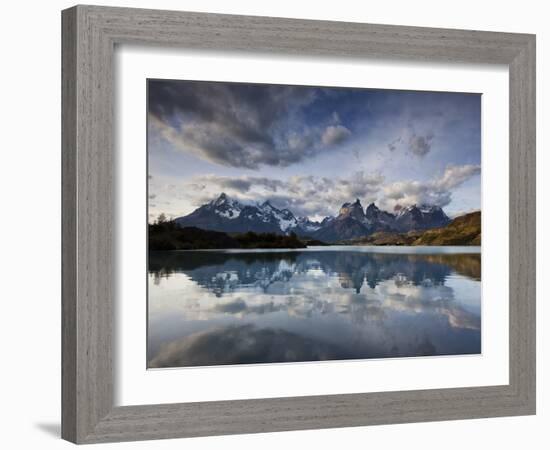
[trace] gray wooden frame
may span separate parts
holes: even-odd
[[[63,238],[62,253],[62,438],[78,443],[84,443],[264,432],[410,422],[535,414],[535,39],[534,35],[258,17],[87,6],[76,6],[62,12],[62,175]],[[500,386],[247,400],[113,407],[113,336],[114,288],[113,242],[114,238],[113,162],[116,150],[113,141],[113,55],[115,44],[137,44],[199,49],[230,50],[356,58],[376,57],[381,58],[495,64],[506,64],[509,68],[510,96],[510,301],[509,384]]]

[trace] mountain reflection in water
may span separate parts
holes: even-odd
[[[182,252],[150,252],[149,260],[148,367],[167,367],[353,359],[439,355],[478,354],[481,350],[480,314],[481,274],[481,253],[449,253],[433,248],[429,254],[364,252],[354,247],[339,249],[310,249],[297,251],[255,252],[196,251]]]

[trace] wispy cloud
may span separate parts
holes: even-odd
[[[286,180],[282,180],[263,177],[244,176],[232,177],[211,175],[197,176],[193,177],[189,186],[203,186],[203,189],[185,189],[193,204],[197,206],[209,201],[223,191],[232,197],[244,202],[261,202],[269,199],[276,207],[290,209],[295,215],[304,216],[320,217],[334,214],[342,204],[352,199],[359,198],[363,201],[374,201],[384,182],[384,177],[377,173],[367,173],[358,171],[347,177],[336,177],[332,178],[311,176],[293,176]]]
[[[159,191],[160,194],[150,194],[155,198],[170,198],[182,196],[195,208],[212,200],[222,192],[244,203],[253,204],[269,200],[277,207],[290,209],[296,216],[307,216],[318,219],[337,213],[342,204],[359,198],[365,207],[372,201],[385,210],[392,211],[415,204],[427,204],[445,207],[452,201],[454,191],[467,181],[481,173],[480,165],[464,165],[462,166],[448,166],[441,175],[426,182],[411,180],[388,182],[382,174],[377,172],[369,173],[362,171],[357,171],[342,177],[319,177],[311,175],[298,175],[285,179],[281,179],[243,175],[234,177],[211,174],[195,176],[181,185],[170,185]],[[180,215],[192,211],[179,211]]]
[[[415,204],[423,204],[436,205],[442,207],[448,206],[452,199],[452,191],[474,176],[481,174],[481,165],[465,165],[461,166],[448,166],[440,177],[437,177],[427,182],[423,182],[412,180],[400,181],[384,186],[383,191],[384,196],[381,199],[382,206],[389,210],[393,210],[397,207],[409,206]]]

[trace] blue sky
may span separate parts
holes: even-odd
[[[162,213],[175,217],[186,214],[223,192],[244,202],[260,202],[269,199],[274,205],[314,219],[336,214],[341,204],[359,198],[365,207],[371,201],[390,212],[412,204],[437,204],[451,216],[480,208],[481,136],[481,96],[477,94],[293,86],[164,80],[148,80],[148,129],[149,211],[151,219]]]

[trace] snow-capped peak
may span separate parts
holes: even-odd
[[[211,202],[211,206],[216,214],[222,217],[229,219],[234,219],[240,216],[240,214],[243,208],[243,205],[237,201],[228,197],[225,193],[222,192],[219,197],[215,200]]]
[[[417,208],[423,213],[433,213],[433,212],[438,210],[439,208],[438,206],[432,205],[422,204],[424,205],[421,205]]]
[[[221,205],[227,202],[228,200],[228,199],[227,195],[223,192],[222,192],[217,199],[216,199],[211,202],[213,204],[211,205],[217,206]]]
[[[269,201],[268,199],[261,204],[258,205],[259,208],[265,211],[271,211],[276,209]]]
[[[261,206],[262,211],[268,215],[268,217],[272,217],[278,224],[282,232],[286,232],[291,229],[297,227],[298,223],[297,219],[294,216],[288,209],[281,210],[273,206],[269,201],[265,201]]]
[[[396,212],[396,216],[398,217],[403,215],[415,209],[416,209],[416,205],[411,205],[403,207],[402,207],[397,211]]]
[[[316,231],[321,228],[321,223],[312,221],[307,217],[302,216],[297,219],[297,221],[301,229],[305,231],[310,232]]]

